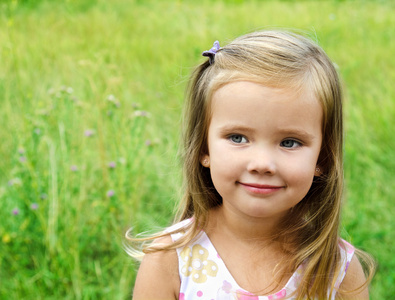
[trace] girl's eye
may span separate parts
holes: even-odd
[[[234,143],[238,144],[242,143],[246,143],[247,141],[247,140],[244,136],[236,134],[234,135],[229,136],[229,140]]]
[[[295,140],[289,139],[282,141],[280,145],[285,148],[296,148],[301,146],[301,143]]]

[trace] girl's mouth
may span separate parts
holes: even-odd
[[[261,184],[251,183],[246,183],[238,182],[241,186],[245,188],[248,192],[255,194],[259,194],[266,195],[274,193],[282,189],[283,187],[284,186],[270,185]]]

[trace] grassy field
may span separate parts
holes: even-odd
[[[395,142],[393,136],[395,112],[395,18],[395,5],[393,1],[159,1],[119,0],[19,1],[0,1],[0,299],[129,299],[134,281],[136,264],[122,250],[123,235],[129,227],[134,227],[136,233],[169,224],[175,204],[180,196],[180,167],[177,152],[184,89],[192,67],[204,59],[199,55],[217,39],[223,44],[241,34],[257,29],[272,27],[297,28],[316,38],[338,66],[346,88],[345,116],[346,120],[345,169],[347,189],[343,217],[342,235],[357,246],[373,254],[379,265],[371,290],[371,299],[393,299],[395,293],[394,222]]]

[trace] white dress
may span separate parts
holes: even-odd
[[[182,248],[177,248],[179,274],[181,282],[179,296],[179,300],[223,300],[227,299],[250,300],[295,299],[285,297],[296,290],[302,270],[301,265],[293,274],[284,287],[274,294],[266,296],[257,296],[241,288],[234,279],[219,255],[206,233],[202,231],[198,238],[190,244]],[[343,240],[339,245],[342,263],[341,269],[336,282],[335,288],[338,288],[343,280],[355,250],[353,246]],[[185,220],[168,228],[167,231],[170,232],[185,226],[191,220]],[[181,232],[170,235],[174,242],[184,234]],[[331,299],[335,299],[334,292]]]

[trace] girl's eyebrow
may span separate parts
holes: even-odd
[[[292,128],[288,129],[280,129],[277,131],[281,134],[300,137],[304,139],[312,140],[316,138],[316,136],[302,129]]]
[[[221,133],[238,132],[251,132],[255,130],[251,128],[243,125],[235,124],[227,124],[219,128]]]

